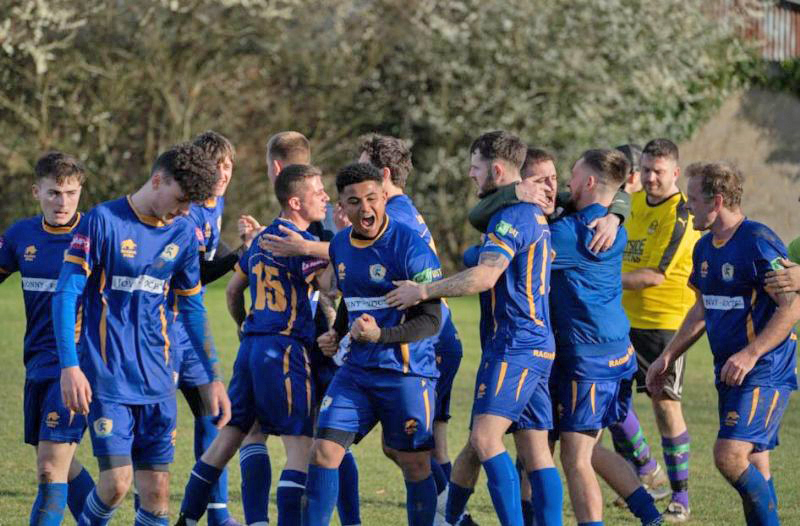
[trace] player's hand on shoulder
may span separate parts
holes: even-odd
[[[720,371],[720,380],[727,385],[732,386],[741,386],[746,376],[752,369],[758,360],[758,356],[748,348],[746,348],[730,356]]]
[[[337,332],[333,329],[331,329],[320,335],[317,339],[318,346],[325,356],[331,357],[335,355],[338,349],[339,340]]]
[[[593,252],[602,252],[611,248],[615,241],[620,223],[620,218],[614,214],[609,214],[594,220],[587,225],[589,228],[594,230],[594,234],[588,248]]]
[[[352,325],[350,331],[351,337],[356,341],[376,343],[379,340],[381,331],[374,317],[368,314],[364,313],[355,320]]]
[[[89,406],[92,400],[92,389],[87,379],[84,374],[78,366],[66,367],[61,370],[60,383],[62,397],[64,404],[69,410],[79,414],[87,415],[89,411]]]
[[[275,256],[284,257],[303,256],[308,255],[306,244],[306,240],[298,233],[293,230],[282,225],[278,227],[285,236],[266,234],[265,239],[265,248]]]
[[[781,259],[780,262],[784,268],[774,270],[767,273],[765,282],[768,293],[781,293],[800,292],[800,265],[797,264],[787,259]]]
[[[222,429],[229,421],[231,417],[231,404],[224,385],[220,380],[216,380],[209,383],[210,408],[212,416],[217,417],[215,425],[218,429]]]
[[[398,287],[391,291],[385,296],[388,306],[400,309],[406,309],[418,304],[426,299],[424,285],[411,281],[395,281],[392,283]]]

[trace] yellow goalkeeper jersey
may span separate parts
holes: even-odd
[[[631,217],[624,223],[628,233],[628,240],[623,258],[622,272],[628,272],[642,268],[654,268],[664,273],[665,279],[660,285],[637,290],[623,290],[623,305],[633,328],[646,329],[678,329],[686,313],[694,303],[695,293],[687,286],[692,267],[692,251],[701,234],[694,230],[684,194],[680,192],[655,205],[648,204],[644,190],[633,194],[631,202]]]

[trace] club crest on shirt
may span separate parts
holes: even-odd
[[[159,257],[165,261],[173,261],[177,256],[180,249],[178,245],[174,243],[169,243],[164,249]]]
[[[36,257],[36,255],[38,251],[35,245],[30,245],[28,246],[27,246],[24,253],[24,257],[25,261],[30,262],[34,261]]]
[[[102,417],[98,419],[94,422],[93,427],[95,434],[98,438],[102,438],[111,436],[112,431],[113,427],[113,422],[111,419]]]
[[[121,246],[120,251],[123,257],[128,258],[135,258],[137,251],[137,246],[135,242],[131,239],[126,239],[121,242]]]
[[[205,225],[205,229],[204,234],[206,238],[210,238],[212,233],[212,228],[210,222],[206,222]]]
[[[707,261],[703,261],[701,264],[700,269],[700,277],[704,279],[707,275],[709,266]]]
[[[375,282],[381,282],[385,277],[386,273],[386,269],[383,265],[379,264],[373,264],[375,265],[370,265],[369,270],[369,275],[371,280]]]
[[[342,282],[345,278],[346,272],[346,267],[344,263],[343,262],[338,264],[337,268],[337,272],[338,280]]]
[[[653,220],[648,227],[647,234],[651,234],[655,233],[658,228],[658,220]]]
[[[724,263],[721,268],[722,278],[725,281],[729,282],[733,280],[734,276],[734,266],[730,263]]]

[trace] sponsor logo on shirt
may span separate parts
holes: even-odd
[[[773,270],[780,270],[784,268],[783,264],[780,261],[781,257],[776,257],[776,258],[770,261],[770,265]],[[0,242],[0,247],[1,249],[2,245]]]
[[[56,279],[33,278],[23,277],[22,280],[22,287],[24,291],[35,292],[55,292],[57,283]]]
[[[88,254],[90,250],[90,239],[88,236],[81,234],[75,234],[72,239],[70,245],[70,249],[77,250]]]
[[[744,309],[745,305],[744,298],[740,296],[728,297],[730,296],[707,295],[703,295],[703,301],[705,309],[714,310],[731,310]]]
[[[442,273],[441,268],[428,268],[413,276],[413,281],[417,283],[430,283],[436,279],[442,278]]]
[[[628,262],[639,263],[641,260],[644,251],[645,239],[638,239],[634,240],[629,240],[626,245],[623,255],[623,260]]]
[[[96,437],[103,438],[111,436],[113,427],[113,422],[111,419],[103,417],[98,419],[94,422],[93,427]]]
[[[304,274],[308,274],[320,268],[324,267],[327,263],[326,261],[319,259],[314,259],[312,260],[307,260],[302,263],[301,269]]]
[[[135,242],[131,239],[126,239],[121,242],[120,252],[124,258],[135,258],[137,250],[137,246]]]
[[[24,253],[24,257],[25,261],[30,262],[34,261],[36,257],[37,251],[37,249],[35,245],[30,245],[28,246],[27,246]]]
[[[345,298],[345,303],[349,312],[356,311],[360,311],[379,310],[389,308],[385,298],[381,296],[382,297],[355,297]]]
[[[165,280],[145,275],[141,275],[137,277],[117,276],[112,276],[112,290],[134,293],[132,292],[139,291],[156,294],[163,294],[165,289]]]
[[[729,282],[733,280],[734,276],[734,266],[729,263],[724,263],[721,268],[722,278],[724,281]]]
[[[509,223],[504,220],[500,220],[495,227],[495,232],[501,236],[510,235],[511,237],[515,237],[518,235],[518,231]]]
[[[195,227],[195,234],[196,238],[201,244],[204,243],[204,236],[202,231],[199,227]]]
[[[370,265],[369,270],[369,275],[371,280],[375,282],[379,282],[383,280],[386,274],[386,269],[383,265],[379,264],[373,264],[375,265]]]

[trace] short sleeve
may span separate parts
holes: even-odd
[[[787,251],[781,240],[771,231],[766,228],[757,229],[753,234],[754,245],[753,261],[754,283],[760,287],[764,287],[767,272],[782,268],[780,260],[788,257]]]
[[[73,237],[64,257],[64,262],[74,264],[80,266],[88,276],[96,264],[101,261],[102,247],[104,246],[106,233],[103,224],[103,219],[96,208],[87,214],[80,222],[74,231]]]
[[[580,261],[578,250],[578,242],[576,228],[576,221],[573,215],[566,218],[556,221],[550,225],[550,229],[551,245],[555,255],[552,265],[553,270],[577,267]]]
[[[411,237],[411,241],[406,258],[406,278],[417,283],[429,283],[440,280],[442,276],[441,266],[438,258],[434,252],[425,242],[422,238],[415,235]]]
[[[18,266],[15,253],[14,243],[8,231],[4,235],[0,236],[0,276],[10,274],[18,270]]]
[[[490,221],[484,241],[481,246],[480,253],[494,252],[502,255],[511,260],[520,251],[525,248],[523,245],[523,236],[519,230],[524,225],[517,224],[520,220],[511,212],[515,209],[514,208],[505,208],[495,214]],[[541,229],[541,225],[547,225],[547,220],[542,214],[536,213],[533,218],[536,229]],[[535,232],[533,238],[538,238],[539,233]]]
[[[200,278],[200,258],[197,256],[199,248],[199,243],[197,238],[193,232],[185,236],[188,241],[183,248],[184,254],[174,271],[171,281],[171,285],[174,292],[177,296],[192,296],[200,293],[202,289]]]
[[[698,273],[700,272],[698,261],[700,258],[700,252],[702,249],[702,241],[695,244],[692,254],[692,268],[690,274],[689,273],[688,285],[695,290],[699,290],[700,286]]]

